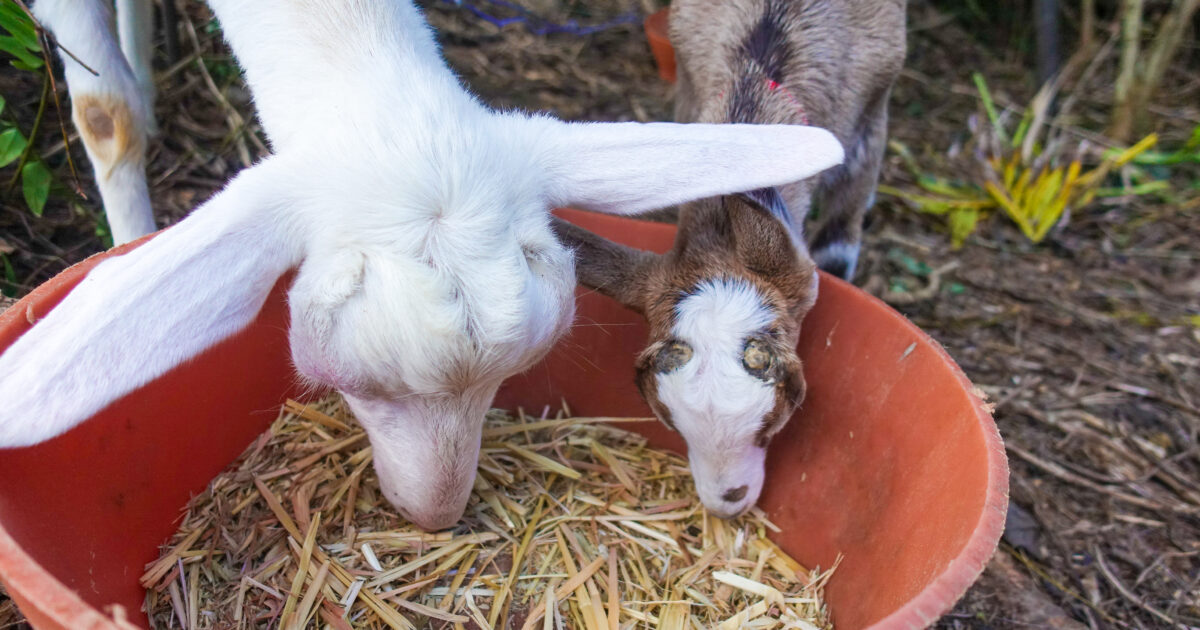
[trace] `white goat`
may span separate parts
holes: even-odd
[[[573,254],[555,239],[548,210],[566,204],[615,213],[635,213],[705,196],[798,180],[841,161],[842,146],[824,130],[791,126],[562,123],[551,118],[490,111],[465,92],[440,58],[432,35],[412,3],[396,0],[214,0],[210,1],[245,72],[275,155],[248,169],[188,218],[132,252],[99,264],[73,292],[0,357],[0,447],[28,446],[66,432],[118,398],[248,325],[281,274],[299,267],[289,294],[291,351],[297,370],[307,381],[339,390],[368,431],[383,492],[402,514],[427,530],[450,526],[460,518],[474,480],[484,414],[501,382],[542,356],[573,319]],[[103,43],[111,9],[101,1],[40,0],[37,14],[65,46],[102,73],[95,79],[64,58],[75,104],[99,107],[115,122],[134,92],[111,45]],[[85,125],[101,115],[83,114]]]

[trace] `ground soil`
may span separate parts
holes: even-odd
[[[998,553],[977,585],[937,625],[944,628],[1200,627],[1200,278],[1200,207],[1197,169],[1181,167],[1167,173],[1176,193],[1172,199],[1110,198],[1076,213],[1040,245],[1032,245],[1001,217],[990,217],[960,250],[951,248],[939,219],[918,213],[883,195],[870,222],[857,282],[890,302],[941,343],[992,401],[1011,464],[1011,505],[1007,529]],[[449,1],[426,4],[449,62],[486,102],[588,120],[669,120],[672,87],[659,80],[639,25],[622,26],[591,35],[533,36],[519,24],[498,29]],[[203,9],[189,4],[181,34],[183,60],[172,67],[163,59],[157,115],[162,129],[148,159],[151,190],[160,225],[176,222],[233,174],[267,151],[246,94]],[[897,187],[911,184],[912,176],[896,151],[904,146],[922,163],[939,164],[967,140],[979,106],[969,74],[985,73],[1001,107],[1028,102],[1036,88],[1027,54],[994,44],[1008,37],[969,36],[960,21],[928,4],[915,1],[910,9],[910,55],[893,97],[891,131],[894,142],[882,180]],[[72,195],[56,113],[50,108],[38,139],[39,149],[61,182],[42,219],[31,216],[18,194],[0,198],[0,249],[13,268],[0,285],[8,295],[22,295],[64,267],[104,248],[95,226],[100,210],[85,156],[74,135],[70,144],[86,199]],[[1189,49],[1173,71],[1153,111],[1165,143],[1182,141],[1200,122],[1200,82],[1194,70],[1200,55]],[[1100,143],[1113,72],[1103,68],[1073,89],[1081,104],[1073,121],[1079,136]],[[545,17],[595,23],[627,11],[651,12],[656,0],[608,0],[567,8],[552,0],[527,3]],[[5,68],[0,90],[10,105],[4,116],[29,130],[40,98],[39,77]],[[8,602],[0,595],[0,630]],[[13,174],[0,169],[0,186]],[[499,14],[497,4],[477,5]]]

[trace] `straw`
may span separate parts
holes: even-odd
[[[710,517],[698,502],[684,458],[648,447],[641,437],[616,428],[625,419],[542,417],[490,412],[484,428],[478,477],[462,523],[452,531],[427,534],[399,517],[379,489],[364,431],[334,397],[310,406],[289,400],[272,429],[189,505],[180,528],[142,577],[153,627],[238,628],[436,628],[626,630],[632,628],[832,628],[821,594],[830,573],[806,569],[765,536],[778,529],[760,509],[731,522]]]

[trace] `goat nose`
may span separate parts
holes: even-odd
[[[723,501],[730,503],[735,503],[742,500],[746,495],[748,491],[748,485],[743,485],[739,487],[728,489],[721,497]]]
[[[400,506],[396,505],[396,509],[402,517],[426,532],[433,533],[455,527],[462,516],[462,511],[446,510],[439,510],[431,512],[419,511],[414,512]]]
[[[438,512],[440,513],[413,515],[405,517],[422,530],[430,533],[434,533],[443,530],[449,529],[455,526],[461,518],[462,514],[459,512]]]

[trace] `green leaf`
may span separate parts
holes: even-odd
[[[26,148],[26,140],[17,128],[10,128],[0,133],[0,167],[6,166],[18,158]]]
[[[95,234],[101,241],[105,249],[111,249],[114,245],[110,227],[107,221],[105,213],[101,212],[95,218],[96,222],[95,229]]]
[[[1026,111],[1011,141],[1011,147],[1015,149],[1020,147],[1024,141],[1026,135],[1031,127],[1034,115],[1033,107],[1029,107]]]
[[[955,199],[972,200],[977,200],[982,196],[977,188],[973,187],[969,187],[960,183],[953,183],[941,178],[929,175],[920,175],[917,181],[918,185],[926,191]]]
[[[1000,119],[985,79],[981,73],[975,71],[973,78],[991,125],[995,133],[1002,143],[1007,142],[1007,137],[1003,126],[1000,122]]]
[[[14,60],[9,63],[18,70],[30,72],[34,72],[38,70],[42,67],[42,62],[39,60],[36,64],[32,65],[18,60]]]
[[[28,206],[35,216],[41,216],[48,198],[51,180],[51,173],[43,163],[35,160],[27,163],[22,170],[22,188],[24,197]]]
[[[6,101],[2,95],[0,95],[0,113],[2,113],[6,105]]]
[[[18,40],[12,36],[0,36],[0,51],[8,53],[24,64],[35,67],[41,64],[41,60],[39,56],[33,53]]]
[[[0,0],[0,27],[10,33],[28,49],[32,51],[40,51],[41,47],[38,38],[36,29],[30,17],[14,3]]]
[[[33,28],[33,22],[29,15],[14,2],[0,0],[0,24],[7,28],[13,25],[24,25]]]
[[[16,292],[17,280],[15,270],[7,255],[0,253],[0,262],[3,262],[4,277],[9,286],[3,288],[0,292],[10,297],[16,297]]]
[[[952,246],[956,249],[962,246],[967,238],[973,233],[980,217],[979,211],[974,209],[959,209],[950,213],[948,217],[952,240]]]
[[[928,276],[932,270],[930,266],[926,263],[918,260],[898,248],[892,248],[887,254],[887,258],[895,262],[911,275],[922,277]]]

